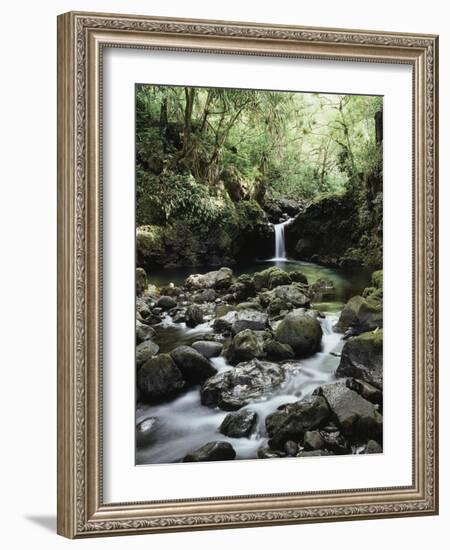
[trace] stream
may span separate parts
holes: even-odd
[[[339,317],[342,307],[349,298],[359,293],[369,284],[369,275],[364,270],[344,271],[305,262],[286,260],[283,245],[277,244],[275,258],[269,261],[232,266],[235,276],[245,273],[251,274],[275,265],[285,271],[301,270],[306,276],[310,285],[321,279],[331,280],[334,285],[333,293],[313,302],[312,307],[325,315],[320,321],[323,333],[321,350],[309,358],[288,361],[299,366],[293,369],[283,385],[276,391],[258,402],[254,402],[242,408],[258,412],[257,426],[249,438],[229,438],[217,430],[228,413],[218,408],[213,409],[201,405],[199,386],[195,386],[174,400],[153,406],[138,404],[136,412],[136,424],[149,417],[158,417],[159,423],[157,438],[152,444],[136,450],[136,464],[165,463],[178,462],[188,453],[211,441],[227,441],[233,445],[238,460],[256,458],[258,448],[266,442],[265,418],[283,404],[296,401],[310,394],[319,386],[336,380],[334,374],[339,362],[339,354],[343,345],[342,335],[334,332],[333,328]],[[156,334],[154,341],[160,346],[160,353],[165,353],[182,344],[189,345],[213,333],[212,321],[208,320],[194,328],[188,328],[185,323],[175,323],[167,313],[161,323],[155,326]],[[170,283],[181,284],[190,273],[205,273],[215,268],[206,266],[202,268],[183,268],[159,271],[151,274],[150,283],[158,286]],[[218,372],[235,368],[220,356],[210,360]],[[281,238],[282,232],[276,232]]]

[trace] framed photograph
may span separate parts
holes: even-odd
[[[437,375],[437,193],[438,37],[427,35],[71,12],[58,17],[58,533],[71,538],[80,537],[436,514],[438,510]]]

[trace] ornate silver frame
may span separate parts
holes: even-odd
[[[437,36],[209,21],[71,12],[58,17],[58,533],[71,538],[91,536],[345,520],[438,514],[437,319],[437,186],[438,40]],[[152,502],[136,503],[104,504],[102,500],[101,323],[102,270],[101,263],[101,126],[100,98],[102,48],[106,46],[188,51],[298,57],[410,64],[413,68],[414,109],[414,389],[414,469],[412,486],[325,492]]]

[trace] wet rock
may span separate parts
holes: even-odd
[[[161,295],[165,295],[167,296],[174,297],[181,296],[183,292],[181,288],[176,286],[172,283],[169,283],[169,285],[164,286],[160,288],[160,291]]]
[[[322,450],[301,451],[295,456],[300,457],[310,457],[329,456],[335,454],[326,449],[320,449]]]
[[[254,284],[253,279],[250,275],[246,274],[242,274],[237,278],[236,282],[229,287],[229,291],[235,295],[236,299],[240,300],[244,300],[250,297],[255,295],[255,288]]]
[[[191,384],[197,384],[202,383],[210,377],[215,375],[217,372],[216,368],[200,353],[192,347],[182,345],[177,347],[170,352],[171,357],[181,372],[186,381]]]
[[[269,446],[277,448],[282,448],[285,443],[290,440],[297,442],[302,442],[305,431],[310,431],[323,425],[330,415],[330,410],[326,401],[323,397],[317,396],[310,396],[304,400],[280,406],[277,411],[266,418],[266,427],[269,437]]]
[[[338,332],[344,332],[348,330],[356,331],[360,333],[374,330],[383,326],[383,317],[382,304],[378,302],[358,296],[354,296],[347,302],[342,311],[338,322],[335,328]]]
[[[318,450],[324,448],[324,441],[319,431],[317,429],[312,431],[306,431],[304,435],[303,444],[305,451]]]
[[[139,296],[136,300],[136,312],[140,315],[142,319],[146,319],[150,314],[151,313],[150,308],[146,300]]]
[[[233,274],[231,269],[223,267],[216,271],[212,271],[205,274],[193,274],[188,277],[185,282],[186,287],[191,290],[197,290],[213,288],[223,290],[228,289],[233,281]]]
[[[254,359],[254,360],[237,365],[234,369],[221,372],[210,378],[204,383],[201,389],[201,401],[203,405],[210,406],[219,406],[221,409],[230,411],[237,410],[250,403],[259,400],[266,395],[271,393],[279,387],[285,379],[285,370],[277,364]]]
[[[143,364],[149,359],[154,356],[159,352],[159,346],[151,340],[146,340],[136,346],[135,358],[136,364],[138,368]]]
[[[217,293],[212,289],[207,289],[200,292],[196,295],[194,297],[194,302],[198,303],[213,302],[215,301],[217,297]]]
[[[305,308],[309,307],[310,303],[310,299],[306,294],[303,287],[298,283],[292,283],[294,284],[280,286],[270,291],[262,293],[259,297],[261,303],[264,307],[268,307],[276,300],[282,309]]]
[[[382,404],[383,396],[383,391],[362,380],[352,378],[348,378],[346,382],[347,387],[359,393],[362,397],[375,404]]]
[[[205,341],[198,341],[193,343],[192,346],[195,350],[202,354],[205,358],[209,359],[210,358],[219,356],[224,346],[220,342],[203,340]]]
[[[329,301],[335,297],[336,293],[336,289],[334,284],[332,280],[326,279],[321,278],[311,285],[310,289],[310,293],[311,299],[315,302]]]
[[[169,399],[179,394],[184,388],[186,384],[184,377],[170,356],[166,354],[161,354],[147,360],[141,367],[137,376],[137,385],[140,391],[141,399],[150,404]]]
[[[142,322],[143,321],[136,320],[136,341],[138,344],[145,341],[150,339],[151,338],[155,335],[155,331],[152,327],[147,324]]]
[[[227,351],[227,357],[232,364],[236,364],[240,362],[247,361],[256,358],[261,359],[265,357],[264,344],[265,340],[269,337],[268,333],[261,331],[255,331],[248,329],[246,329],[239,332],[234,337]]]
[[[188,327],[194,327],[204,322],[204,318],[202,309],[198,305],[193,304],[188,306],[185,313],[185,322]]]
[[[136,444],[138,448],[146,446],[155,440],[155,436],[160,426],[160,422],[159,418],[155,417],[148,417],[138,423],[136,427]]]
[[[147,288],[148,284],[147,276],[145,271],[143,268],[139,267],[137,268],[136,269],[136,275],[135,279],[136,283],[136,295],[139,296],[144,293],[144,292]]]
[[[247,309],[236,311],[237,310],[230,311],[224,315],[215,319],[213,326],[214,330],[221,332],[230,332],[234,334],[246,329],[257,330],[264,330],[267,326],[268,322],[268,318],[267,314],[251,309]]]
[[[351,377],[359,379],[379,389],[383,387],[383,330],[376,330],[376,331],[365,333],[349,339],[345,344],[342,350],[340,362],[336,372],[336,377]]]
[[[334,431],[322,431],[320,432],[324,445],[324,447],[335,454],[351,454],[350,445],[347,439],[341,434],[339,430]]]
[[[302,284],[303,285],[308,285],[308,280],[306,276],[300,271],[293,271],[289,272],[289,274],[292,283],[293,282],[297,282]]]
[[[209,442],[197,450],[190,453],[184,457],[183,462],[195,462],[212,461],[231,460],[236,457],[236,453],[231,444],[223,441],[216,441],[214,442]]]
[[[366,400],[354,391],[346,387],[345,383],[341,382],[331,384],[322,386],[313,393],[323,396],[326,400],[332,412],[334,418],[341,431],[344,435],[352,440],[367,440],[369,437],[377,440],[381,439],[383,420],[375,405]]]
[[[284,360],[293,359],[295,356],[294,350],[290,345],[281,343],[273,339],[270,339],[264,342],[264,351],[268,358],[279,360]]]
[[[305,357],[314,353],[320,350],[322,335],[322,329],[320,324],[317,319],[305,312],[301,312],[293,311],[285,316],[285,317],[278,325],[275,332],[275,337],[278,342],[291,346],[297,356]]]
[[[161,296],[157,301],[156,303],[157,307],[161,308],[164,310],[168,310],[173,308],[176,307],[177,303],[175,299],[173,297],[169,296]]]
[[[261,459],[280,458],[284,458],[287,454],[279,450],[273,449],[267,446],[263,446],[258,449],[257,453],[257,457]]]
[[[229,437],[236,438],[248,437],[255,427],[257,419],[257,413],[249,410],[244,410],[234,413],[229,413],[225,418],[219,428],[219,431],[223,434]]]

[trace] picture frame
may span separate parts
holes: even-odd
[[[426,515],[438,514],[438,279],[437,275],[438,255],[438,36],[429,35],[181,19],[74,12],[58,16],[58,533],[68,538],[271,525]],[[285,58],[345,62],[406,65],[412,68],[412,125],[413,129],[412,174],[412,326],[412,483],[404,486],[274,493],[268,493],[263,486],[258,494],[197,498],[153,499],[150,491],[146,500],[106,503],[103,498],[105,483],[103,472],[103,300],[103,194],[102,119],[103,53],[106,48],[125,48],[149,51],[195,52],[200,55],[245,55],[275,60]]]

